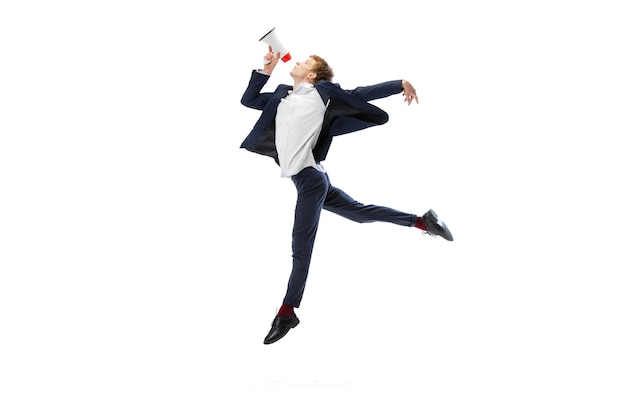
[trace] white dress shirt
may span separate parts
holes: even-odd
[[[296,91],[290,91],[288,95],[282,99],[278,107],[276,117],[275,143],[278,153],[279,164],[281,168],[281,177],[289,177],[298,173],[306,167],[313,167],[319,170],[324,171],[320,164],[316,163],[312,151],[316,144],[321,130],[326,107],[320,95],[311,83],[302,82]]]

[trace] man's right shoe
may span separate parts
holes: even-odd
[[[443,221],[441,221],[435,212],[431,209],[422,216],[422,220],[423,220],[427,228],[427,233],[434,236],[440,236],[449,241],[453,241],[453,237],[450,231]]]
[[[270,330],[266,337],[265,336],[264,344],[271,344],[277,341],[282,338],[288,333],[290,329],[295,328],[300,322],[294,312],[290,316],[286,317],[276,316],[273,322]]]

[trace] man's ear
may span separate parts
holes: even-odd
[[[317,74],[313,72],[309,72],[307,76],[307,81],[311,83],[311,84],[315,84],[314,83],[317,77]]]

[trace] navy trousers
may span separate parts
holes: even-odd
[[[292,249],[293,265],[286,294],[283,303],[296,307],[300,306],[305,287],[312,255],[313,248],[322,208],[356,222],[362,223],[373,222],[387,222],[403,226],[414,226],[417,219],[416,215],[402,212],[386,207],[359,203],[344,192],[331,184],[328,175],[309,166],[296,175],[291,177],[297,189],[297,199],[292,237]]]

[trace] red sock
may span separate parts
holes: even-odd
[[[283,304],[279,310],[277,316],[283,317],[287,317],[291,316],[294,310],[294,307],[290,305],[284,304]]]
[[[421,217],[417,217],[416,222],[414,226],[422,230],[426,231],[427,229],[426,225],[422,219]]]

